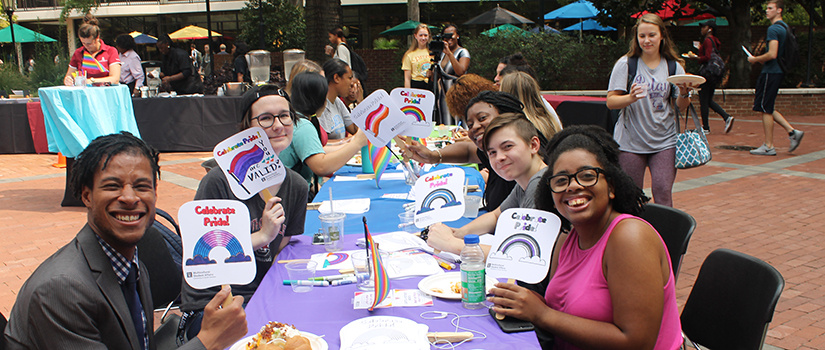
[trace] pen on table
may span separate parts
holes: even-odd
[[[353,284],[357,282],[357,280],[353,275],[352,277],[348,277],[343,279],[335,280],[331,281],[330,284],[332,286],[337,286],[342,285]]]
[[[455,264],[451,263],[436,255],[432,255],[441,267],[442,267],[448,270],[451,270],[456,268]]]
[[[342,274],[338,275],[324,276],[310,278],[310,280],[314,280],[316,281],[320,280],[327,281],[331,281],[343,279],[350,277],[355,277],[355,275],[353,274]]]
[[[323,287],[330,286],[330,282],[326,281],[301,280],[283,280],[283,285],[290,285],[313,286],[318,286]]]

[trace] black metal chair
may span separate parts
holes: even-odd
[[[7,324],[7,320],[5,316],[1,313],[0,314],[0,331],[1,329],[3,333],[4,332]],[[5,338],[2,333],[1,335],[0,333],[0,350],[5,350],[6,346],[5,342]]]
[[[764,343],[765,335],[784,285],[784,280],[780,273],[768,263],[749,255],[727,249],[717,249],[706,258],[701,267],[681,314],[682,331],[698,350],[697,343],[712,349],[761,349]]]
[[[678,209],[652,203],[648,203],[640,217],[652,225],[658,232],[664,241],[669,253],[674,276],[674,280],[678,279],[682,259],[687,250],[690,239],[697,225],[696,220],[690,215]]]

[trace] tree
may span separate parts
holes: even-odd
[[[342,27],[342,10],[340,0],[306,0],[306,5],[304,13],[306,24],[306,58],[322,64],[328,58],[325,54],[324,47],[329,44],[328,37],[329,30],[338,27]]]
[[[303,10],[299,7],[291,5],[287,0],[250,0],[241,11],[242,19],[239,37],[252,47],[263,49],[273,52],[278,52],[289,49],[304,48],[305,44],[305,33],[306,27],[303,17]],[[265,47],[258,47],[260,33],[259,8],[261,3],[263,7],[264,39]]]

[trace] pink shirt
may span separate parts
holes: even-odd
[[[632,218],[645,221],[637,217],[627,214],[621,214],[613,221],[598,242],[592,248],[580,250],[577,231],[573,229],[561,248],[558,266],[546,289],[545,298],[546,304],[555,310],[576,316],[603,322],[613,322],[613,309],[609,288],[602,269],[603,255],[609,238],[616,225],[623,219]],[[664,289],[664,297],[663,316],[656,344],[654,349],[670,350],[679,348],[682,343],[680,322],[675,293],[675,283],[671,268],[670,275]],[[578,348],[556,337],[556,349],[578,349]]]

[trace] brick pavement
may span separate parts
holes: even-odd
[[[712,114],[711,128],[717,132],[709,135],[714,160],[706,166],[678,172],[674,193],[675,206],[693,215],[699,223],[683,262],[677,288],[677,295],[680,305],[684,303],[703,259],[714,249],[725,247],[756,256],[777,268],[786,280],[786,286],[778,305],[766,339],[767,348],[796,349],[825,349],[825,251],[821,238],[825,232],[825,214],[820,201],[825,193],[825,137],[825,121],[815,116],[788,117],[792,124],[807,133],[801,145],[793,154],[787,152],[788,141],[780,127],[776,128],[777,157],[753,156],[744,151],[718,148],[722,146],[759,146],[762,139],[762,127],[756,115],[737,116],[733,132],[727,135],[719,133],[723,128],[721,120]],[[85,211],[81,208],[61,208],[59,204],[63,194],[65,175],[63,170],[51,167],[56,155],[0,155],[0,222],[5,223],[0,250],[0,312],[8,315],[20,286],[41,261],[72,239],[85,220]],[[192,198],[199,179],[204,173],[199,164],[209,153],[165,153],[161,155],[162,167],[158,206],[175,215],[179,206]]]

